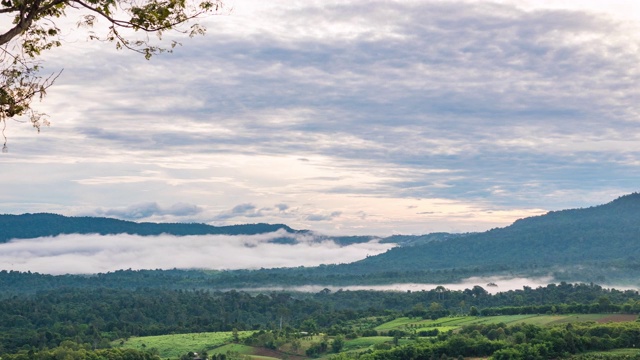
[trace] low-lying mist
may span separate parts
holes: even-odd
[[[441,286],[449,290],[461,290],[470,289],[477,285],[482,287],[488,292],[492,294],[513,290],[521,289],[525,286],[533,288],[543,287],[553,282],[553,277],[527,278],[497,277],[473,277],[462,280],[460,283],[440,284],[416,283],[400,283],[381,285],[326,286],[318,285],[290,286],[253,288],[241,289],[248,291],[268,292],[275,291],[291,291],[317,293],[325,288],[333,292],[341,290],[348,291],[366,290],[385,291],[429,291]]]
[[[178,236],[166,235],[155,236],[121,235],[65,235],[32,239],[13,240],[7,243],[0,244],[0,269],[22,271],[29,271],[55,275],[64,274],[86,274],[101,273],[123,269],[170,269],[175,268],[188,269],[192,268],[207,269],[249,269],[304,266],[316,266],[321,264],[348,263],[381,253],[393,247],[393,244],[381,244],[375,241],[344,246],[340,246],[331,241],[316,241],[313,235],[291,235],[279,230],[278,232],[256,235],[235,235]],[[279,244],[270,242],[283,237],[294,238],[298,243],[291,245]]]

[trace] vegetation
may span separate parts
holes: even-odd
[[[173,360],[270,358],[396,359],[436,359],[489,357],[493,359],[613,359],[640,358],[640,322],[635,321],[640,311],[640,294],[634,290],[607,289],[593,283],[558,283],[536,288],[529,287],[492,294],[479,285],[463,290],[450,290],[442,286],[429,291],[395,292],[325,290],[315,293],[216,291],[224,286],[285,281],[308,284],[320,278],[342,281],[398,280],[425,274],[419,271],[369,271],[367,267],[378,262],[373,257],[358,263],[348,275],[339,275],[335,271],[349,267],[326,266],[310,269],[276,269],[257,271],[120,271],[90,276],[55,276],[0,270],[0,356],[2,360],[157,360],[159,356]],[[517,222],[512,227],[494,231],[495,240],[482,240],[487,248],[500,243],[519,228],[543,229],[564,219],[571,224],[574,212],[570,211]],[[601,207],[583,210],[597,218],[631,210],[639,203],[640,195],[631,195]],[[461,241],[471,248],[481,234],[468,234],[460,237],[442,238],[411,247],[419,254],[421,247],[444,249]],[[131,226],[132,231],[156,231],[159,224],[140,224],[99,219],[95,224],[122,226]],[[473,268],[428,270],[431,275],[458,276]],[[52,223],[50,231],[64,231],[65,218],[58,224]],[[593,240],[584,232],[581,241],[591,245]],[[623,241],[612,236],[610,243],[623,246]],[[188,228],[175,224],[167,224],[174,230]],[[204,231],[216,231],[220,228],[198,227]],[[92,221],[82,218],[73,218],[75,222]],[[519,258],[526,269],[525,255]],[[567,260],[572,256],[567,244]],[[461,251],[460,258],[471,256]],[[573,241],[568,231],[566,241]],[[633,258],[623,263],[631,266]],[[626,229],[634,229],[635,221]],[[247,231],[232,227],[231,231]],[[535,249],[528,244],[523,249]]]
[[[57,24],[65,24],[59,19],[67,16],[69,10],[74,9],[72,13],[80,15],[77,21],[71,20],[70,24],[78,23],[79,27],[91,28],[87,35],[88,39],[114,43],[117,49],[128,49],[143,54],[147,59],[158,53],[171,50],[178,42],[173,42],[167,47],[159,46],[149,39],[149,34],[154,34],[160,37],[167,31],[177,31],[191,36],[204,33],[204,28],[196,23],[183,27],[187,23],[206,13],[218,11],[222,4],[217,1],[170,1],[150,0],[138,1],[108,0],[5,0],[0,3],[0,11],[3,27],[0,32],[0,123],[6,124],[7,119],[26,116],[37,129],[48,124],[46,117],[31,108],[33,98],[42,98],[57,76],[41,77],[39,73],[41,65],[37,58],[45,51],[63,45],[61,34],[67,31],[59,28]],[[99,20],[105,23],[106,27],[94,26]],[[6,151],[6,137],[3,149]]]
[[[479,286],[461,291],[438,289],[417,292],[323,291],[315,294],[289,293],[251,294],[237,291],[219,292],[154,289],[59,289],[33,294],[23,293],[0,299],[0,355],[3,360],[38,354],[44,359],[61,346],[88,350],[101,349],[128,349],[172,359],[181,358],[191,352],[232,358],[255,354],[279,358],[287,356],[311,357],[320,356],[360,357],[367,359],[403,357],[406,351],[427,356],[482,356],[529,352],[540,358],[632,347],[640,340],[640,323],[633,322],[640,310],[639,292],[606,289],[594,284],[570,284],[562,283],[534,289],[529,288],[492,295]],[[561,348],[551,340],[561,336],[575,339],[575,348]],[[451,347],[467,349],[452,353]],[[474,308],[478,316],[469,316]]]
[[[171,358],[176,359],[191,351],[201,354],[210,353],[223,346],[234,342],[234,335],[233,331],[224,331],[222,332],[191,333],[138,337],[132,337],[128,339],[119,339],[111,342],[111,346],[117,348],[133,349],[142,351],[147,350],[158,355],[162,358]],[[252,331],[242,331],[238,333],[238,339],[244,339],[252,334]],[[238,351],[238,349],[227,349],[227,351]]]

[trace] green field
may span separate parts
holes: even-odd
[[[179,334],[156,336],[138,337],[133,337],[126,340],[118,340],[113,342],[112,346],[116,347],[131,348],[141,350],[150,350],[155,349],[162,358],[177,358],[189,352],[200,352],[205,351],[209,352],[232,341],[232,332],[209,332],[207,333],[201,333]],[[240,338],[244,338],[252,334],[254,331],[240,331],[238,333]]]
[[[118,340],[111,343],[115,347],[120,347],[155,351],[164,359],[176,359],[189,352],[201,353],[205,351],[211,354],[229,354],[246,355],[254,359],[268,360],[280,356],[303,355],[305,349],[315,343],[328,339],[323,335],[318,335],[299,338],[299,350],[293,351],[289,343],[283,345],[276,351],[233,343],[233,332],[213,332],[208,333],[179,334],[159,336],[136,337],[126,340]],[[585,322],[635,321],[635,315],[607,314],[574,314],[572,315],[519,315],[476,317],[467,316],[455,317],[447,317],[434,320],[404,317],[393,320],[375,327],[378,332],[387,332],[393,330],[402,330],[409,334],[425,330],[437,329],[441,332],[455,330],[467,325],[482,324],[494,324],[503,323],[509,325],[525,323],[540,326],[548,326],[559,324]],[[361,337],[345,341],[342,351],[347,352],[354,352],[392,345],[394,340],[393,336],[374,336],[372,337]],[[251,335],[254,331],[242,331],[237,334],[242,339]],[[400,345],[413,341],[408,337],[399,338]],[[640,350],[629,349],[621,351],[631,352]]]
[[[441,318],[436,320],[426,320],[419,318],[414,318],[402,317],[375,327],[377,331],[401,330],[406,331],[419,331],[424,330],[437,329],[442,332],[454,330],[467,325],[482,324],[492,324],[503,323],[509,325],[518,324],[522,323],[543,326],[566,323],[589,322],[600,322],[607,318],[611,317],[611,314],[581,314],[577,315],[512,315],[477,317],[470,316]]]
[[[393,340],[393,337],[383,336],[376,336],[374,337],[363,337],[349,340],[345,341],[345,345],[344,346],[343,351],[349,351],[369,348],[375,345],[387,342],[392,344]]]

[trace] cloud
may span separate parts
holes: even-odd
[[[240,204],[235,206],[231,209],[227,211],[221,213],[215,216],[214,220],[220,221],[221,220],[227,220],[232,219],[238,217],[245,217],[249,218],[256,217],[262,217],[263,215],[262,213],[263,209],[258,209],[254,204],[248,203]]]
[[[119,209],[111,209],[105,210],[99,209],[95,211],[95,214],[125,219],[137,220],[147,218],[158,215],[168,215],[178,217],[192,216],[198,214],[204,210],[200,207],[195,205],[184,203],[176,203],[167,208],[163,208],[154,202],[135,204],[125,208]]]
[[[508,223],[523,215],[570,207],[592,206],[636,190],[640,179],[640,135],[636,129],[640,111],[640,40],[632,36],[640,26],[619,8],[639,8],[634,1],[603,5],[594,2],[450,1],[343,1],[297,2],[279,1],[239,1],[230,16],[208,18],[208,36],[186,40],[174,54],[149,60],[85,41],[71,42],[47,54],[47,69],[66,68],[40,107],[52,116],[53,126],[36,135],[29,127],[10,126],[10,153],[3,154],[2,203],[12,212],[54,211],[69,214],[87,213],[99,205],[114,215],[133,219],[170,210],[128,205],[148,202],[201,204],[202,211],[182,218],[224,224],[260,220],[331,232],[373,233],[483,230]],[[504,215],[487,217],[487,207]],[[272,205],[286,202],[287,209]],[[418,206],[408,213],[406,206]]]
[[[126,268],[143,269],[198,268],[207,269],[249,269],[283,267],[312,266],[333,263],[347,263],[384,252],[393,246],[374,242],[357,244],[341,247],[330,241],[316,242],[312,235],[294,236],[299,243],[292,245],[272,244],[271,240],[285,236],[293,236],[282,231],[272,233],[249,236],[159,236],[149,237],[129,235],[106,236],[92,235],[67,235],[55,237],[11,241],[0,245],[0,262],[5,270],[33,271],[50,274],[84,274],[113,271]]]
[[[287,204],[281,203],[280,204],[276,204],[275,206],[278,210],[282,212],[283,212],[290,208],[289,207]]]
[[[327,215],[319,214],[312,214],[307,216],[307,220],[312,221],[328,221],[338,217],[343,213],[339,211],[335,211]]]

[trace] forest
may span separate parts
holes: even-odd
[[[455,332],[438,326],[452,319],[491,319],[503,316],[537,317],[541,315],[556,316],[575,314],[624,314],[634,319],[640,311],[640,297],[637,291],[609,289],[593,284],[559,283],[533,289],[526,287],[493,295],[481,286],[454,292],[441,286],[431,291],[399,292],[323,290],[317,293],[292,293],[286,292],[258,293],[140,288],[135,290],[100,288],[88,289],[66,288],[7,296],[0,300],[0,353],[3,360],[50,359],[151,359],[158,354],[150,349],[124,349],[117,346],[131,338],[175,334],[191,334],[209,332],[241,332],[246,335],[241,339],[236,334],[235,343],[274,350],[286,348],[291,356],[291,345],[296,344],[299,355],[305,357],[331,356],[336,358],[391,359],[493,356],[497,359],[521,358],[513,354],[528,354],[536,358],[565,357],[590,351],[640,346],[640,324],[632,321],[603,324],[586,322],[564,323],[554,327],[514,322],[507,325],[482,322],[460,327]],[[341,352],[343,346],[356,339],[384,339],[388,340],[361,351]],[[416,324],[385,328],[382,324],[409,318]],[[315,341],[304,345],[302,333],[305,337],[316,336]],[[437,321],[426,327],[420,327],[430,321]]]

